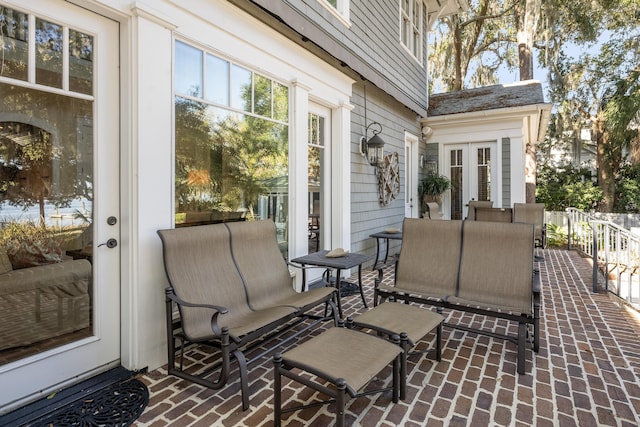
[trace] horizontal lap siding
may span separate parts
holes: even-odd
[[[271,0],[253,0],[254,3],[277,17],[276,20],[266,19],[277,29],[278,18],[302,36],[308,37],[312,43],[318,46],[368,80],[374,83],[401,103],[421,114],[426,114],[426,83],[425,70],[400,43],[399,3],[395,1],[381,0],[350,0],[350,26],[347,26],[330,12],[317,0],[294,0],[275,2]],[[246,5],[246,1],[230,0],[236,5],[254,14],[257,12]],[[295,41],[305,46],[301,37]],[[311,45],[308,50],[314,50]],[[264,22],[265,16],[260,17]]]
[[[420,137],[419,115],[426,115],[426,81],[425,70],[400,43],[399,2],[384,0],[350,0],[350,27],[346,25],[316,0],[292,0],[276,2],[269,0],[252,0],[258,5],[276,17],[259,17],[301,45],[353,76],[357,81],[354,85],[351,103],[354,107],[351,113],[351,189],[351,250],[373,254],[375,249],[375,241],[368,236],[389,227],[401,227],[404,216],[404,146],[405,130]],[[385,153],[397,152],[399,156],[400,172],[400,192],[395,200],[385,208],[379,205],[378,186],[375,170],[359,153],[359,141],[367,124],[374,121],[381,123],[383,129],[380,135],[385,142]],[[365,124],[363,95],[365,80],[367,99],[367,123]],[[238,0],[229,1],[250,12],[248,4]],[[279,18],[291,29],[278,22]]]
[[[426,83],[425,70],[410,54],[401,44],[400,37],[399,2],[384,0],[373,1],[361,0],[351,0],[351,6],[352,38],[349,42],[355,42],[357,52],[362,50],[362,55],[371,65],[377,69],[402,93],[424,107],[426,106]]]
[[[352,114],[351,144],[353,148],[351,154],[351,211],[352,251],[374,254],[376,241],[368,235],[392,227],[401,227],[404,216],[405,185],[404,181],[405,173],[404,167],[405,157],[404,140],[406,131],[419,136],[418,117],[388,95],[368,84],[366,88],[367,100],[367,124],[376,121],[381,123],[383,129],[380,136],[385,142],[385,155],[394,152],[398,152],[400,173],[400,192],[395,200],[387,206],[383,207],[379,203],[377,178],[374,169],[358,152],[358,142],[364,133],[364,84],[360,82],[354,86],[352,100],[354,107]],[[400,242],[392,242],[392,246]],[[373,136],[370,131],[368,137]]]

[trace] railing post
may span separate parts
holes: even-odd
[[[572,221],[571,212],[568,211],[568,209],[567,208],[568,213],[567,217],[568,219],[568,226],[567,245],[567,250],[571,250],[571,245],[572,225]]]
[[[597,226],[594,224],[592,224],[592,231],[593,235],[592,250],[593,254],[592,258],[593,262],[593,276],[592,280],[593,292],[596,293],[598,292],[598,255],[597,232]]]

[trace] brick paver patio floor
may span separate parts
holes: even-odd
[[[543,280],[540,351],[536,354],[527,349],[526,375],[516,374],[516,345],[510,342],[444,327],[442,362],[435,362],[429,355],[413,356],[409,359],[407,398],[397,404],[392,403],[390,392],[353,399],[348,402],[346,418],[349,425],[358,426],[640,426],[640,321],[636,312],[627,308],[605,293],[594,294],[591,289],[591,265],[576,252],[548,248],[544,253],[544,261],[538,263]],[[251,408],[242,412],[237,371],[230,384],[217,392],[167,375],[165,367],[146,373],[140,378],[150,387],[150,403],[135,425],[142,426],[273,426],[273,364],[270,356],[250,367]],[[326,405],[284,415],[283,426],[332,426],[334,405]],[[514,332],[514,326],[503,321],[445,311],[446,320]],[[319,395],[285,378],[283,382],[283,405],[317,400]],[[342,298],[346,317],[364,310],[359,295]],[[202,364],[210,354],[199,348],[188,349],[185,364]],[[368,299],[371,303],[374,272],[368,272],[364,278]],[[378,386],[390,383],[390,373],[371,385]],[[432,342],[430,334],[418,348],[425,348]],[[392,272],[387,270],[384,280],[391,280]]]

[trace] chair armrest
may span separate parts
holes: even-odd
[[[533,271],[532,292],[539,295],[541,291],[541,281],[540,272],[538,269],[534,269]]]
[[[228,308],[220,306],[210,304],[206,304],[192,303],[185,301],[176,296],[171,288],[167,288],[165,291],[166,297],[170,300],[181,306],[199,308],[207,308],[215,310],[222,314],[228,313]]]

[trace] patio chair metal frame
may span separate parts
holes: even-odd
[[[517,373],[525,373],[525,349],[528,340],[534,352],[538,352],[540,335],[540,301],[541,285],[539,271],[533,268],[533,225],[496,222],[470,221],[426,221],[406,218],[403,225],[404,237],[400,255],[397,262],[395,284],[383,285],[376,281],[374,304],[388,299],[436,306],[439,310],[450,309],[505,319],[519,324],[516,335],[503,334],[488,330],[472,328],[458,324],[445,323],[446,326],[507,340],[517,344]]]
[[[243,411],[249,408],[248,365],[281,348],[322,322],[332,320],[338,324],[335,289],[329,286],[298,293],[293,289],[291,273],[277,246],[275,224],[269,220],[246,222],[226,223],[157,231],[162,240],[165,270],[170,284],[165,290],[168,373],[212,389],[220,389],[229,382],[233,359],[238,363]],[[184,369],[184,349],[193,344],[215,348],[220,354],[219,360],[199,372],[194,372],[192,367]],[[311,313],[316,307],[325,304],[324,316]],[[325,316],[329,306],[331,310],[330,316]],[[178,350],[180,354],[178,363],[176,356]]]

